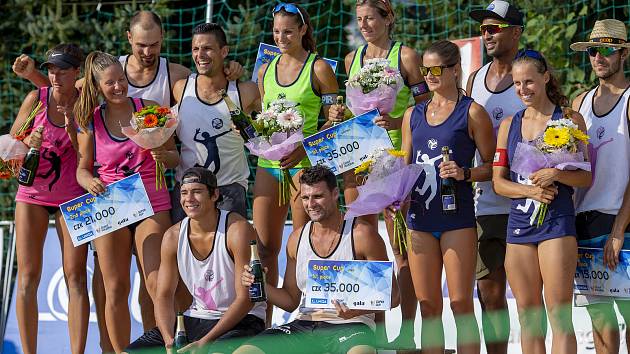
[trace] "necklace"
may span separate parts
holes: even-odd
[[[431,113],[431,116],[432,118],[435,117],[437,110],[438,112],[439,106],[438,108],[434,108]],[[457,105],[459,103],[460,99],[461,94],[460,96],[458,93],[457,102],[456,100],[455,105]],[[428,108],[428,105],[427,106]]]

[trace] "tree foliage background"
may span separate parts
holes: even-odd
[[[41,61],[47,49],[60,42],[77,42],[86,53],[96,49],[122,55],[130,50],[125,36],[129,19],[138,9],[153,9],[163,18],[165,26],[165,41],[163,45],[163,55],[190,68],[190,32],[196,24],[204,22],[206,10],[205,1],[118,1],[6,0],[0,4],[3,19],[0,23],[0,46],[2,73],[0,77],[0,133],[7,133],[25,94],[34,87],[14,76],[10,66],[17,55],[26,53]],[[608,0],[576,1],[562,3],[549,0],[516,1],[526,15],[526,26],[521,46],[537,49],[545,54],[559,75],[566,93],[573,97],[579,92],[594,85],[586,54],[570,52],[569,43],[586,39],[595,19],[616,18],[628,23],[629,2]],[[394,37],[421,52],[432,41],[445,38],[456,39],[479,35],[478,25],[468,17],[469,10],[484,8],[488,2],[456,0],[433,0],[429,1],[393,0],[397,20]],[[259,42],[273,43],[271,32],[271,8],[275,2],[250,0],[214,0],[212,20],[225,27],[231,47],[231,59],[237,60],[244,65],[250,76]],[[355,0],[338,0],[316,1],[297,1],[306,8],[313,21],[319,53],[325,57],[342,61],[345,54],[357,46],[361,40],[354,17]],[[15,182],[11,181],[0,181],[0,219],[13,219]],[[346,77],[344,67],[340,65],[337,75],[341,88]]]

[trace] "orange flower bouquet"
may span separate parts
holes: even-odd
[[[130,126],[122,127],[123,134],[128,137],[138,145],[146,150],[154,149],[163,145],[170,138],[177,128],[178,122],[176,115],[171,109],[154,105],[144,107],[140,111],[134,112],[130,122]],[[156,162],[156,190],[166,186],[164,173],[165,169],[164,165],[160,162]]]

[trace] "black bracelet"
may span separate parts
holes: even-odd
[[[470,168],[466,167],[463,167],[464,177],[464,181],[469,181],[471,177],[471,172]]]

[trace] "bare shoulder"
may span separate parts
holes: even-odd
[[[471,113],[476,115],[483,114],[487,115],[487,112],[484,107],[479,104],[478,103],[473,101],[470,107],[470,111]]]
[[[585,97],[589,91],[587,90],[577,95],[572,102],[572,109],[575,110],[579,110],[580,107]]]
[[[191,71],[191,70],[178,63],[169,62],[169,71],[171,76],[171,80],[174,81],[178,81],[182,79],[184,79],[190,75]]]
[[[302,232],[302,231],[305,226],[303,226],[300,228],[292,231],[287,241],[286,252],[288,257],[295,259],[297,254],[297,250]]]
[[[257,84],[251,81],[239,81],[238,86],[240,92],[243,93],[253,93],[257,95],[258,93],[258,89]]]
[[[375,229],[373,225],[361,219],[356,218],[354,222],[353,232],[355,238],[355,242],[358,241],[359,243],[364,242],[372,244],[376,241],[382,243],[383,241],[381,237],[378,233],[378,229]]]
[[[315,72],[318,76],[323,75],[330,75],[334,76],[334,73],[331,66],[322,58],[320,57],[315,60],[314,67]]]
[[[162,246],[163,248],[166,247],[170,248],[173,247],[176,249],[179,238],[179,236],[181,225],[181,221],[177,223],[168,228],[163,237]]]
[[[402,46],[401,47],[401,58],[403,62],[403,63],[412,61],[413,60],[419,60],[420,57],[417,51],[410,47],[404,45]]]
[[[263,77],[270,63],[271,62],[269,62],[260,66],[260,67],[257,74],[259,79],[258,82],[261,82],[261,80]]]

